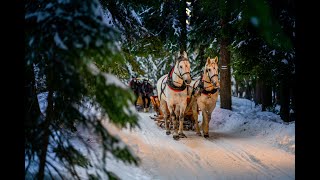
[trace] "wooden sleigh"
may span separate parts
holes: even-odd
[[[158,98],[158,96],[151,96],[150,98],[153,108],[156,113],[153,117],[151,115],[150,118],[156,121],[158,126],[162,127],[160,128],[165,128],[164,125],[164,120],[163,113],[160,108],[160,102]],[[194,130],[194,121],[192,109],[191,107],[186,114],[184,120],[184,130]],[[190,102],[190,97],[188,97],[187,100],[187,104],[191,103]],[[173,127],[172,123],[170,123],[170,129],[174,128]],[[167,107],[167,111],[169,115],[169,110]],[[169,116],[168,120],[172,119]],[[197,113],[199,114],[199,110],[198,109]]]

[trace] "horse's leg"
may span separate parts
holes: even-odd
[[[207,107],[203,112],[203,119],[202,126],[204,137],[207,138],[209,137],[209,132],[208,134],[209,126],[209,117],[208,119],[209,115],[207,109]]]
[[[210,122],[212,113],[216,106],[216,99],[215,99],[213,104],[207,109],[209,109],[208,112],[208,122]]]
[[[187,136],[183,133],[184,123],[183,125],[184,121],[184,118],[185,114],[186,104],[181,105],[179,108],[176,108],[181,110],[175,112],[177,113],[175,114],[179,113],[179,132],[178,130],[179,137],[183,138]]]
[[[169,123],[167,122],[168,118],[168,114],[166,110],[167,106],[167,103],[165,101],[161,101],[160,106],[163,113],[163,117],[166,131],[167,136],[168,135],[172,132],[170,132]]]
[[[193,105],[192,103],[192,115],[193,113],[194,122],[195,130],[197,135],[201,136],[201,133],[199,128],[198,117],[198,113],[197,109],[198,109],[197,103],[196,101]]]
[[[179,132],[178,130],[179,137],[183,138],[186,137],[188,137],[183,133],[184,123],[183,125],[184,121],[184,115],[180,115],[179,118]]]
[[[204,135],[205,133],[205,124],[207,116],[206,111],[206,109],[207,111],[206,106],[203,102],[204,101],[203,97],[200,97],[197,101],[197,105],[198,105],[200,109],[202,114],[202,118],[201,129],[203,133]]]
[[[173,139],[178,140],[179,138],[177,124],[177,119],[174,111],[174,107],[173,104],[170,104],[168,107],[168,108],[170,112],[171,119],[173,123],[173,132],[174,130],[173,135]],[[177,105],[176,108],[177,110]]]
[[[212,111],[213,113],[213,108],[210,108],[208,112],[208,123],[210,123],[211,119]]]
[[[217,104],[214,104],[206,108],[207,109],[206,112],[206,118],[205,122],[206,122],[204,125],[203,129],[204,133],[204,137],[206,138],[209,137],[209,124],[211,119],[211,115],[216,105]]]

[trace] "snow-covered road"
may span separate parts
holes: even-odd
[[[188,138],[181,138],[179,141],[173,140],[172,135],[166,135],[165,130],[159,127],[151,117],[156,113],[139,113],[140,118],[139,120],[140,128],[128,129],[119,129],[112,124],[107,120],[103,120],[104,127],[108,129],[110,133],[122,139],[141,160],[140,166],[128,165],[111,157],[107,157],[107,169],[113,172],[123,180],[213,180],[230,179],[234,180],[273,179],[285,180],[290,179],[295,179],[295,122],[288,123],[284,123],[276,113],[279,110],[277,106],[273,112],[261,112],[261,107],[255,107],[253,103],[249,100],[232,97],[232,110],[221,109],[219,99],[216,107],[212,114],[209,129],[210,138],[206,139],[196,135],[194,131],[184,131]],[[96,153],[101,154],[101,144],[98,137],[78,126],[78,132],[70,137],[76,148],[84,153],[93,162],[101,162],[97,159],[87,153],[85,148],[75,136],[79,135],[83,140],[87,141]],[[88,179],[88,176],[83,168],[77,167],[81,179]],[[67,179],[73,179],[62,166],[58,171],[68,177]],[[34,162],[30,169],[31,174],[37,171],[37,167]],[[90,167],[87,172],[94,172],[99,171],[94,167]],[[45,109],[45,103],[41,103],[41,110]],[[101,175],[101,179],[107,179],[106,175]],[[203,118],[199,114],[199,121]],[[92,113],[97,113],[94,109]]]
[[[209,133],[210,137],[207,139],[196,135],[194,131],[185,131],[187,138],[182,138],[177,141],[172,138],[172,135],[166,135],[165,130],[159,127],[154,120],[149,117],[156,113],[139,113],[139,122],[140,128],[126,129],[120,129],[111,124],[107,120],[103,120],[104,127],[108,129],[110,133],[122,139],[130,148],[135,155],[139,157],[141,161],[139,166],[129,165],[108,156],[107,161],[107,169],[115,174],[123,180],[225,180],[246,180],[267,179],[288,180],[295,179],[295,122],[288,123],[284,123],[276,113],[270,112],[261,112],[261,107],[254,107],[251,101],[234,97],[232,99],[232,111],[219,108],[221,107],[218,99],[216,108],[213,112],[209,128]],[[100,139],[78,126],[78,131],[76,134],[89,143],[95,152],[99,154],[102,149]],[[84,153],[94,162],[99,162],[101,161],[88,154],[85,147],[77,139],[73,139],[76,148]],[[88,179],[84,169],[79,167],[76,169],[80,174],[81,179]],[[66,175],[67,179],[72,179],[62,167],[59,171]],[[87,172],[96,172],[97,168],[91,167]],[[108,179],[105,175],[101,175],[101,179]],[[201,114],[198,120],[202,120]]]
[[[256,136],[250,136],[215,130],[210,130],[210,136],[208,139],[198,136],[192,131],[186,131],[187,138],[183,138],[178,141],[173,140],[172,135],[166,135],[164,130],[157,126],[155,122],[149,117],[153,113],[140,113],[140,129],[118,131],[114,128],[108,125],[108,129],[122,138],[142,160],[139,169],[142,171],[131,177],[138,179],[193,179],[282,179],[295,179],[295,155],[273,146]],[[130,172],[126,172],[119,175],[122,179],[127,179]],[[117,173],[120,169],[114,169]],[[136,173],[133,167],[133,173]]]

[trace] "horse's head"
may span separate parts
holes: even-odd
[[[175,65],[178,70],[179,74],[178,74],[180,78],[182,78],[185,84],[187,84],[187,85],[191,83],[190,67],[190,63],[188,59],[187,54],[184,50],[182,54],[180,54],[180,51],[178,57],[176,59]]]
[[[216,57],[212,59],[211,60],[209,56],[207,59],[207,61],[205,65],[204,74],[205,72],[207,76],[210,80],[210,81],[213,85],[215,89],[220,88],[220,85],[218,73],[219,73],[218,70],[218,58],[216,55]]]

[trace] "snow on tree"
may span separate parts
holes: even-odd
[[[122,144],[120,139],[110,134],[102,125],[101,118],[105,118],[120,127],[133,127],[138,125],[138,118],[132,106],[134,96],[125,85],[120,82],[117,77],[103,73],[96,67],[117,63],[122,65],[124,61],[119,44],[120,37],[118,32],[104,20],[99,1],[76,0],[64,1],[27,1],[25,5],[26,36],[25,41],[26,48],[25,61],[26,88],[25,137],[25,164],[26,176],[37,176],[37,179],[43,179],[51,176],[54,180],[55,176],[65,177],[59,170],[57,164],[63,165],[73,177],[80,179],[75,167],[87,168],[94,165],[69,140],[68,133],[76,131],[78,126],[82,126],[89,130],[93,130],[94,134],[102,140],[103,156],[96,168],[96,173],[87,171],[87,177],[98,178],[102,173],[106,173],[110,178],[117,176],[113,173],[108,171],[105,165],[108,152],[125,163],[139,164],[139,159],[133,155],[127,146]],[[46,92],[45,99],[40,102],[37,97],[39,92]],[[85,114],[95,106],[99,113]],[[41,112],[39,107],[42,102],[46,104],[45,111]],[[31,172],[31,167],[37,166],[36,172]]]

